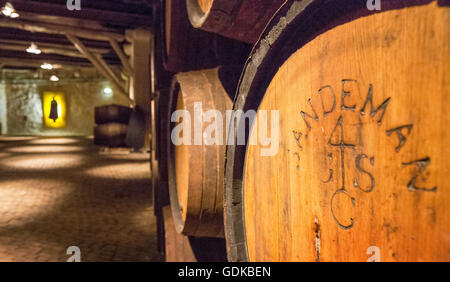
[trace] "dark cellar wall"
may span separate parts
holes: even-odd
[[[95,106],[111,104],[118,104],[128,106],[128,100],[105,81],[98,81],[96,82],[87,82],[64,84],[40,84],[31,82],[27,83],[0,84],[0,122],[2,125],[2,134],[15,135],[38,135],[50,136],[54,135],[59,136],[63,135],[68,136],[84,135],[85,136],[93,134],[94,120],[94,110]],[[64,92],[66,98],[67,124],[66,128],[56,129],[46,128],[44,124],[42,101],[42,96],[44,91],[59,92]],[[103,91],[104,87],[111,87],[113,90],[113,96],[108,98],[104,96]]]

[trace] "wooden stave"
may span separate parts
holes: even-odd
[[[131,115],[132,109],[128,107],[119,105],[112,104],[114,105],[107,105],[103,106],[95,107],[95,123],[98,124],[115,123],[119,123],[128,124]]]
[[[296,51],[319,35],[337,26],[377,12],[368,10],[365,3],[346,3],[337,5],[337,1],[328,1],[314,0],[304,5],[298,5],[300,1],[288,1],[276,14],[253,49],[249,59],[246,64],[241,78],[238,85],[238,90],[234,101],[233,110],[257,110],[264,96],[265,92],[272,78],[284,62]],[[227,146],[226,159],[226,178],[224,191],[225,223],[225,235],[227,242],[228,260],[233,261],[249,261],[246,239],[243,193],[243,180],[245,157],[247,146]],[[383,11],[391,10],[424,4],[432,2],[428,0],[416,0],[405,4],[397,0],[383,2]],[[287,23],[285,15],[289,12],[291,22]],[[315,14],[323,17],[314,19],[310,14]],[[447,1],[438,2],[444,6],[448,6]],[[250,133],[246,128],[246,141]],[[327,11],[332,11],[335,13],[327,15]],[[295,31],[298,36],[292,36]],[[280,31],[281,27],[285,30]],[[281,26],[279,24],[284,21]]]
[[[203,215],[206,221],[200,220],[197,215],[191,212],[185,213],[186,220],[183,219],[182,212],[178,200],[178,195],[176,182],[175,155],[174,147],[169,140],[167,145],[169,182],[170,200],[175,224],[178,232],[199,237],[223,237],[223,205],[222,200],[216,202],[214,206],[214,214],[207,217]],[[233,94],[229,92],[234,90],[241,70],[241,66],[228,66],[202,71],[190,72],[192,77],[192,73],[201,74],[200,80],[211,85],[220,92],[225,92],[229,99],[227,108],[231,110],[231,101]],[[207,202],[215,199],[220,199],[223,195],[222,187],[218,187],[216,191],[205,189],[210,194],[206,194],[200,190],[190,191],[191,195],[188,205],[189,209],[194,210],[192,203],[193,199],[202,199]],[[224,146],[218,146],[221,153],[218,154],[217,146],[190,146],[190,151],[197,150],[197,155],[202,155],[204,150],[208,151],[211,155],[210,159],[222,162],[225,154]],[[173,79],[169,101],[168,121],[170,119],[170,114],[176,110],[178,96],[177,94],[180,90],[179,78],[187,75],[185,74],[179,74]],[[192,166],[196,167],[195,171],[201,171],[204,163],[193,162]],[[210,109],[216,109],[213,104],[205,105],[204,103],[203,110]],[[220,178],[224,174],[216,175],[211,171],[213,178],[219,177],[219,182],[224,183]],[[170,132],[174,126],[172,123],[167,133],[170,141]],[[195,95],[187,95],[188,98],[195,102]],[[205,102],[212,101],[214,97],[210,96]],[[201,183],[205,186],[203,177]]]
[[[164,251],[163,251],[166,262],[227,262],[226,253],[226,244],[224,238],[197,238],[180,234],[175,229],[171,209],[168,205],[162,208],[162,215],[161,219],[162,225],[163,241]]]
[[[240,0],[213,0],[210,8],[206,13],[197,0],[186,0],[186,4],[190,21],[193,26],[200,29],[222,35],[222,36],[251,44],[255,43],[271,18],[286,0],[267,1],[251,0],[242,1]]]
[[[177,19],[174,23],[173,27],[168,28],[166,8],[169,2],[165,0],[161,0],[159,8],[161,11],[161,22],[158,30],[160,43],[157,47],[162,56],[162,63],[166,71],[174,73],[211,68],[221,65],[233,65],[242,64],[246,59],[251,49],[251,45],[236,41],[192,27],[189,21],[187,13],[185,0],[171,0],[172,19]],[[177,40],[168,39],[168,34],[180,36],[174,39]],[[185,44],[189,42],[193,44]]]
[[[156,100],[157,105],[156,110],[156,158],[158,162],[158,184],[156,188],[153,192],[153,197],[155,209],[155,214],[160,212],[163,207],[170,204],[168,189],[168,156],[167,149],[169,148],[170,140],[168,140],[168,136],[170,136],[169,128],[170,120],[167,120],[169,110],[168,97],[170,93],[168,89],[159,90]]]
[[[154,216],[156,217],[157,225],[156,223],[157,232],[158,252],[164,253],[165,240],[164,236],[163,207],[169,205],[170,205],[168,189],[168,179],[167,156],[166,152],[167,144],[167,129],[168,123],[166,114],[168,110],[168,99],[169,89],[162,89],[157,92],[155,99],[156,108],[155,110],[156,148],[157,172],[152,174],[152,178],[156,175],[155,184],[152,190],[152,196]]]

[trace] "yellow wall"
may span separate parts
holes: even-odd
[[[67,124],[66,115],[66,103],[65,94],[62,92],[43,92],[43,109],[45,125],[48,128],[65,128]],[[51,103],[54,97],[58,105],[58,119],[55,121],[49,118],[50,113],[51,109]]]

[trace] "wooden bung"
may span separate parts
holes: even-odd
[[[206,31],[216,33],[226,37],[252,44],[256,42],[263,31],[265,27],[277,10],[281,7],[285,0],[243,0],[186,0],[189,19],[192,25],[197,28],[200,28]]]
[[[258,116],[268,111],[268,125],[254,123],[249,136],[260,139],[260,127],[268,126],[273,143],[278,135],[278,150],[271,156],[261,156],[262,145],[228,146],[226,155],[225,226],[229,259],[235,261],[448,261],[450,257],[450,184],[447,177],[450,173],[450,114],[448,110],[450,103],[450,8],[439,1],[383,1],[383,11],[368,11],[365,1],[306,1],[291,1],[281,9],[255,47],[239,84],[234,110],[257,110]],[[270,118],[276,118],[275,110],[279,116],[275,127],[270,126]]]
[[[228,87],[229,81],[237,81],[238,66],[231,76],[223,70],[227,68],[218,68],[177,74],[174,79],[169,102],[172,119],[171,133],[172,141],[168,150],[169,184],[170,200],[176,228],[180,233],[200,237],[223,237],[223,184],[224,170],[226,111],[231,109],[232,103],[229,94],[234,87]],[[214,123],[220,124],[223,130],[222,135],[215,129],[209,136],[217,136],[217,142],[209,145],[204,137]],[[184,116],[175,123],[173,117],[174,110],[184,110],[189,114],[189,118]],[[222,117],[215,117],[208,121],[203,118],[209,110],[217,110]],[[185,122],[189,124],[190,134],[183,129],[176,135],[174,127],[179,127]],[[194,107],[201,107],[199,117]],[[186,134],[187,142],[180,143],[183,139]],[[220,77],[225,72],[225,78]]]

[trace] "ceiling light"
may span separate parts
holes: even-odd
[[[103,96],[106,98],[111,98],[112,96],[113,91],[112,90],[110,87],[105,87],[103,90]]]
[[[19,17],[19,15],[16,11],[11,3],[7,2],[4,7],[0,8],[2,9],[0,10],[3,15],[8,17],[15,18]]]
[[[107,88],[103,88],[105,89],[103,90],[105,94],[111,94],[112,93],[112,89],[108,87],[105,87]]]
[[[59,81],[59,79],[56,75],[52,75],[50,78],[50,80],[55,82],[58,81]]]
[[[53,69],[53,65],[52,65],[48,63],[43,63],[40,67],[43,69],[47,70],[51,70]]]
[[[31,44],[26,50],[28,53],[39,54],[41,53],[41,51],[35,43],[31,43]]]

